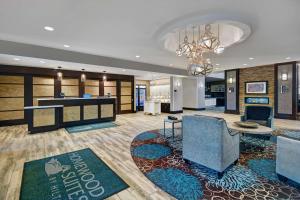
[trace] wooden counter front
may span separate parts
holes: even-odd
[[[116,117],[116,98],[97,97],[99,98],[56,98],[38,99],[39,106],[63,105],[62,112],[60,117],[62,121],[61,127],[67,127],[86,124],[93,123],[105,122],[110,121],[115,121]]]

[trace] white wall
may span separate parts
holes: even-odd
[[[175,77],[171,76],[170,79],[170,98],[171,96],[170,103],[170,110],[173,111],[182,111],[183,105],[183,97],[182,82],[182,78],[178,77]]]
[[[183,78],[182,82],[183,90],[183,107],[186,108],[201,109],[205,108],[205,77],[189,77],[187,78]]]

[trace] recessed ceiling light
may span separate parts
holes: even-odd
[[[125,69],[121,70],[125,72],[126,70]]]
[[[19,58],[14,58],[15,61],[19,61],[21,59]]]
[[[218,64],[214,64],[217,66],[221,65],[217,63]]]
[[[247,66],[246,62],[245,64],[242,65]]]
[[[287,58],[284,58],[288,60],[292,58],[290,57],[286,57]]]
[[[249,60],[254,60],[254,58],[253,57],[249,57]]]
[[[216,70],[221,69],[217,67],[216,69],[215,67]]]
[[[137,55],[134,57],[139,58],[140,58],[140,55]]]
[[[48,31],[54,31],[54,28],[50,26],[45,26],[44,29]]]
[[[169,64],[169,66],[173,66],[173,64]]]
[[[64,47],[69,48],[71,46],[69,45],[64,44]]]
[[[40,61],[40,63],[44,63],[43,64],[47,62],[44,61]]]

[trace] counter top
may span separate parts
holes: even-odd
[[[39,109],[45,109],[52,108],[65,107],[62,105],[51,105],[49,106],[30,106],[24,107],[24,110]]]
[[[57,100],[76,100],[91,99],[115,99],[115,97],[108,97],[103,96],[99,97],[92,97],[88,98],[80,97],[73,97],[57,98],[42,98],[36,100],[41,101]]]

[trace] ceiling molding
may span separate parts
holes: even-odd
[[[151,72],[172,74],[173,75],[180,75],[187,76],[187,71],[183,69],[173,68],[160,65],[157,65],[127,60],[115,58],[103,56],[89,54],[59,49],[47,47],[28,44],[14,42],[2,40],[0,40],[0,54],[4,54],[20,56],[36,58],[52,60],[60,61],[77,63],[94,65],[119,68],[128,69],[138,70]]]

